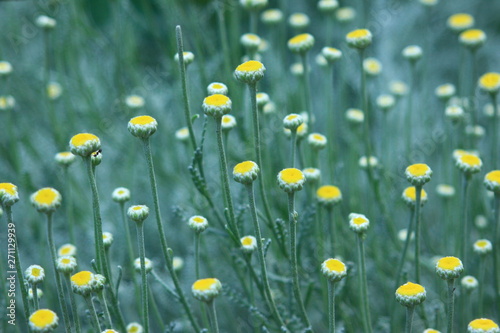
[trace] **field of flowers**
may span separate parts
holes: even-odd
[[[500,333],[500,153],[498,93],[500,89],[500,3],[496,1],[392,0],[184,0],[109,0],[0,1],[0,247],[0,332],[131,333],[196,332],[337,332],[360,333],[395,332]]]

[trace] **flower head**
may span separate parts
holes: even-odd
[[[319,180],[321,175],[321,171],[319,169],[315,168],[306,168],[302,170],[302,171],[307,181],[317,181]]]
[[[138,95],[130,95],[125,98],[125,103],[128,108],[133,109],[138,109],[142,108],[145,104],[145,102],[144,98]]]
[[[0,110],[9,110],[13,109],[16,103],[16,102],[13,96],[9,95],[5,95],[7,96],[0,96]]]
[[[422,332],[425,333],[441,333],[440,331],[430,328],[426,329]],[[421,2],[426,1],[431,1],[429,0],[421,0]],[[436,2],[438,1],[436,0],[432,0]]]
[[[157,121],[151,116],[143,115],[145,116],[138,116],[131,119],[128,124],[128,129],[132,135],[141,138],[145,139],[149,137],[156,132],[158,125]]]
[[[87,296],[93,291],[95,283],[95,277],[93,273],[89,271],[81,271],[75,274],[70,277],[72,291],[83,296]]]
[[[328,207],[330,207],[338,203],[342,200],[342,194],[339,188],[335,186],[329,185],[324,185],[319,188],[316,193],[316,196],[319,203],[324,205]]]
[[[471,49],[476,49],[482,45],[483,45],[486,40],[486,35],[483,30],[477,29],[471,29],[463,31],[459,36],[459,39],[462,45]]]
[[[470,322],[468,326],[468,332],[471,333],[500,333],[500,329],[498,325],[493,321],[489,319],[483,318],[479,318],[481,319],[476,319]]]
[[[310,22],[309,18],[306,14],[302,13],[293,13],[289,18],[288,22],[292,28],[296,29],[297,30],[302,30],[309,26]]]
[[[31,314],[29,318],[29,325],[32,331],[36,332],[40,332],[47,333],[51,332],[57,328],[59,319],[56,313],[51,310],[47,309],[39,309]]]
[[[54,28],[55,27],[57,23],[55,19],[52,18],[45,15],[41,15],[37,17],[35,22],[37,26],[43,29],[49,30]]]
[[[317,133],[310,133],[308,137],[308,142],[310,146],[314,149],[319,150],[325,148],[327,143],[327,139],[324,135]]]
[[[184,52],[183,53],[183,58],[184,64],[186,67],[190,64],[194,62],[195,58],[195,56],[192,52],[186,51]],[[174,56],[174,60],[177,62],[179,62],[179,53],[176,53]]]
[[[19,201],[19,197],[18,193],[17,186],[11,183],[0,183],[0,201],[3,205],[7,206],[11,206],[18,201]]]
[[[252,11],[256,11],[260,10],[266,6],[267,6],[268,2],[267,0],[240,0],[240,2],[241,6],[247,10]]]
[[[288,129],[292,131],[296,131],[298,127],[304,123],[304,121],[301,115],[293,113],[286,115],[283,121],[284,128]]]
[[[382,94],[377,97],[376,102],[377,106],[383,111],[387,111],[391,110],[394,106],[396,102],[396,101],[393,95],[387,94]]]
[[[466,276],[464,276],[461,280],[461,285],[465,290],[470,292],[478,287],[478,281],[475,277],[468,275]]]
[[[339,5],[337,1],[338,0],[320,0],[317,5],[318,9],[322,12],[328,14],[332,13],[337,9]]]
[[[368,219],[365,215],[361,214],[354,213],[350,213],[349,216],[349,226],[351,230],[359,234],[363,234],[367,231],[370,224],[369,220]]]
[[[66,152],[60,152],[55,155],[55,159],[57,163],[63,166],[68,166],[73,163],[76,157],[75,155],[70,152]]]
[[[103,155],[101,150],[94,151],[96,152],[91,153],[91,160],[92,166],[96,167],[97,166],[101,163]]]
[[[422,303],[426,298],[426,291],[424,287],[418,284],[410,282],[406,282],[408,283],[402,285],[397,289],[395,294],[396,296],[396,300],[402,305],[408,307],[413,307]]]
[[[101,143],[98,137],[92,134],[88,133],[81,133],[72,137],[69,144],[71,153],[84,157],[86,157],[90,155],[101,148]]]
[[[73,272],[77,265],[76,259],[72,256],[61,256],[56,259],[56,267],[57,271],[62,273],[65,274],[69,274]]]
[[[496,95],[500,89],[500,73],[493,72],[489,72],[481,76],[478,83],[480,88],[485,91],[491,93],[495,93]]]
[[[463,13],[458,13],[449,17],[447,21],[447,24],[449,28],[456,32],[461,32],[472,27],[474,24],[474,19],[471,15]]]
[[[61,204],[62,197],[58,191],[52,188],[46,187],[48,188],[43,188],[39,190],[32,194],[30,198],[31,202],[38,211],[42,213],[51,213],[55,211]]]
[[[372,35],[370,31],[366,29],[358,29],[353,31],[352,31],[346,35],[346,39],[347,43],[350,47],[359,49],[363,49],[369,46],[372,42]]]
[[[460,121],[464,117],[465,113],[462,107],[457,105],[450,105],[446,107],[445,112],[445,116],[454,122]]]
[[[126,202],[130,200],[130,190],[124,187],[117,187],[112,193],[112,197],[113,201],[120,203],[122,203]]]
[[[288,41],[288,48],[294,53],[304,53],[310,50],[314,45],[315,40],[313,36],[311,34],[305,33],[303,34],[299,34],[292,38]]]
[[[263,92],[260,92],[256,94],[256,100],[258,108],[261,109],[268,103],[270,102],[270,98],[268,94]]]
[[[175,135],[176,139],[182,142],[187,142],[185,141],[189,140],[189,136],[190,136],[188,127],[182,127],[175,132]]]
[[[410,208],[414,208],[416,204],[416,188],[413,186],[409,186],[411,187],[408,187],[403,191],[402,198],[405,202]],[[427,194],[425,190],[421,188],[421,194],[420,203],[422,207],[427,201]]]
[[[405,175],[407,179],[412,185],[417,186],[421,186],[430,181],[432,175],[432,171],[428,165],[421,163],[417,164],[414,164],[407,167],[405,171]]]
[[[146,258],[144,258],[145,268],[146,273],[150,273],[153,269],[153,263],[150,259]],[[141,272],[141,258],[136,258],[134,261],[134,268],[136,271],[137,272]]]
[[[207,278],[205,279],[200,279],[195,282],[192,286],[192,290],[193,296],[197,299],[201,301],[207,302],[211,301],[218,296],[222,288],[222,286],[219,280],[215,278]]]
[[[403,57],[410,61],[411,62],[415,62],[421,58],[423,53],[423,52],[420,46],[415,45],[412,45],[405,47],[402,52]]]
[[[407,94],[408,92],[408,88],[407,84],[401,81],[397,80],[393,81],[391,81],[389,85],[389,88],[392,94],[398,97],[401,97]]]
[[[172,262],[173,269],[176,271],[178,271],[182,269],[184,265],[184,261],[181,257],[175,256],[174,255]]]
[[[135,205],[128,208],[127,213],[128,217],[137,223],[142,223],[149,215],[149,208],[145,205]]]
[[[264,73],[266,70],[265,66],[261,62],[254,60],[250,60],[240,65],[235,69],[234,74],[235,78],[241,82],[249,84],[254,84],[260,80],[264,77]]]
[[[367,169],[369,164],[371,168],[374,168],[378,166],[379,162],[377,157],[373,156],[371,156],[368,158],[365,156],[361,156],[358,162],[358,165],[363,169]]]
[[[57,82],[49,82],[46,89],[47,95],[50,98],[48,99],[54,100],[58,99],[61,95],[63,90],[61,85]]]
[[[500,170],[495,170],[487,173],[484,178],[484,184],[486,188],[490,191],[497,193],[500,193]]]
[[[28,300],[32,301],[34,298],[34,292],[32,288],[29,288],[28,291]],[[37,288],[37,299],[41,299],[42,298],[44,294],[42,290],[39,288]]]
[[[236,119],[234,116],[227,114],[229,115],[224,115],[222,118],[222,124],[221,122],[222,130],[224,131],[228,131],[232,129],[237,125]]]
[[[321,266],[321,272],[332,282],[337,282],[343,279],[347,274],[347,269],[345,265],[341,260],[335,259],[330,258],[324,261]]]
[[[277,177],[279,187],[283,190],[288,193],[292,193],[298,191],[302,189],[306,179],[303,173],[299,169],[293,168],[287,168],[280,171]]]
[[[188,221],[188,226],[193,230],[198,233],[202,232],[208,228],[208,220],[204,217],[199,215],[195,215],[195,216],[190,217]]]
[[[234,180],[240,183],[245,184],[250,184],[257,179],[260,170],[258,166],[255,162],[251,161],[246,161],[236,165],[233,169],[233,176]]]
[[[127,332],[125,333],[143,333],[144,331],[143,326],[136,322],[131,322],[133,323],[129,323],[126,327]]]
[[[489,240],[485,239],[479,239],[481,240],[477,240],[473,245],[473,248],[474,252],[480,255],[485,255],[492,252],[492,244]]]
[[[332,63],[338,60],[342,57],[342,52],[339,50],[335,48],[331,47],[324,47],[321,52],[321,53],[328,63]]]
[[[350,7],[341,7],[336,10],[335,15],[337,20],[341,23],[347,23],[353,21],[356,16],[356,12],[354,8]]]
[[[76,256],[77,252],[77,247],[72,244],[68,243],[63,245],[58,249],[58,256]]]
[[[364,113],[363,111],[358,109],[351,108],[346,111],[346,119],[350,122],[354,124],[360,124],[364,122]]]
[[[262,12],[261,17],[262,22],[269,25],[274,25],[282,21],[283,19],[283,14],[281,10],[277,9],[269,9]]]
[[[450,83],[447,83],[440,85],[435,89],[435,93],[437,97],[442,99],[447,100],[454,96],[456,92],[456,89],[454,85]]]
[[[232,103],[231,99],[224,95],[219,94],[215,94],[205,98],[202,105],[203,109],[206,114],[215,118],[220,118],[231,111]]]
[[[436,264],[436,272],[438,276],[445,280],[450,280],[458,278],[464,269],[463,265],[460,259],[450,256],[448,257],[444,257],[438,260]]]
[[[259,47],[262,41],[260,37],[258,35],[250,33],[245,33],[247,34],[243,34],[240,38],[240,42],[247,50],[255,52]]]
[[[456,159],[456,166],[463,172],[468,175],[471,175],[480,171],[482,166],[482,162],[480,158],[478,156],[471,154],[467,154],[467,153],[460,156]]]
[[[257,248],[257,242],[256,237],[248,235],[250,236],[245,236],[240,239],[242,251],[246,253],[250,253],[254,252]]]
[[[382,65],[378,59],[371,57],[370,57],[363,60],[363,69],[367,75],[372,76],[376,76],[380,74],[382,70]]]
[[[109,248],[112,244],[114,240],[113,235],[112,233],[108,232],[103,232],[102,236],[103,240],[103,244],[105,249]]]
[[[212,95],[216,94],[227,95],[228,93],[228,88],[225,84],[218,82],[213,82],[209,84],[207,88],[208,95]]]
[[[454,196],[455,194],[455,189],[453,186],[445,184],[438,184],[436,188],[436,190],[437,194],[444,198],[449,198]]]
[[[11,63],[7,61],[0,61],[0,76],[5,76],[11,73],[13,68],[12,67]]]
[[[36,284],[44,281],[45,275],[44,269],[41,266],[37,265],[31,265],[26,269],[25,274],[25,278],[28,282],[32,284]]]

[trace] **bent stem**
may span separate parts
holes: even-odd
[[[448,288],[448,293],[447,314],[447,331],[448,333],[452,333],[453,331],[453,326],[454,306],[454,287],[455,279],[449,279],[451,280],[447,280]]]
[[[359,272],[359,281],[361,285],[360,299],[362,306],[363,321],[364,331],[367,333],[371,333],[372,331],[370,315],[369,308],[369,304],[367,282],[366,276],[365,253],[364,242],[362,234],[358,234],[358,259],[360,267]]]
[[[144,237],[143,222],[138,222],[136,226],[137,226],[137,234],[139,251],[141,271],[141,292],[142,312],[144,329],[145,333],[149,333],[149,320],[148,297],[148,289],[146,273],[145,262],[145,252]]]

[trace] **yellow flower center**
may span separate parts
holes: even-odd
[[[194,217],[193,220],[194,222],[199,223],[204,223],[205,221],[206,220],[200,217]]]
[[[4,71],[10,68],[9,64],[5,62],[0,62],[0,70],[3,71]]]
[[[412,200],[412,201],[416,201],[416,191],[415,187],[409,187],[404,190],[404,196]],[[421,191],[421,199],[425,199],[427,198],[427,194],[423,188]]]
[[[485,37],[485,33],[482,30],[476,29],[465,30],[461,35],[461,37],[466,40],[477,40],[481,39]]]
[[[479,166],[482,164],[480,158],[474,155],[470,154],[465,154],[460,157],[460,161],[470,166]]]
[[[7,183],[0,183],[0,193],[3,192],[4,192],[10,195],[16,195],[17,193],[17,186],[13,185],[15,184]]]
[[[354,224],[358,225],[362,225],[368,222],[367,221],[365,218],[361,217],[356,217],[352,220]]]
[[[251,60],[252,61],[248,61],[240,65],[236,68],[236,71],[243,72],[249,72],[261,70],[263,68],[263,64],[260,62],[259,61]]]
[[[314,139],[318,141],[324,141],[324,136],[318,134],[314,134],[313,136],[313,140]]]
[[[68,264],[72,261],[70,259],[66,258],[65,258],[61,260],[61,263],[64,264]]]
[[[85,286],[89,284],[92,280],[92,276],[93,274],[89,271],[82,271],[78,273],[77,273],[72,276],[71,275],[71,280],[75,285],[80,286]]]
[[[31,275],[36,276],[34,277],[39,277],[40,275],[41,270],[38,268],[32,268],[31,271]]]
[[[108,235],[107,234],[103,234],[103,240],[104,240],[108,239]]]
[[[330,52],[339,52],[339,50],[335,48],[331,47],[327,47],[326,49]]]
[[[414,296],[422,293],[425,292],[425,288],[421,285],[410,282],[407,282],[407,283],[399,287],[396,292],[400,295],[405,296]]]
[[[98,137],[92,134],[88,133],[81,133],[72,137],[71,142],[72,145],[76,147],[82,146],[86,144],[88,141],[97,140],[98,140]]]
[[[485,87],[488,88],[494,88],[499,86],[500,84],[500,74],[498,73],[491,72],[483,75],[480,79],[480,84]]]
[[[227,123],[226,124],[231,122],[233,120],[229,117],[223,116],[222,121],[223,123]]]
[[[328,269],[328,270],[336,272],[341,272],[345,271],[345,264],[340,261],[336,259],[328,259],[326,262],[326,266]]]
[[[253,242],[252,238],[248,237],[244,237],[242,240],[242,245],[247,246],[249,246],[253,244]]]
[[[489,319],[485,319],[484,318],[480,319],[477,319],[470,322],[469,326],[474,329],[480,329],[485,330],[485,331],[490,329],[499,328],[497,324],[493,321]]]
[[[65,247],[61,248],[60,252],[63,256],[64,255],[71,253],[72,249],[72,248],[68,246],[69,247]]]
[[[425,164],[419,163],[421,164],[414,164],[408,167],[408,171],[412,176],[419,177],[426,175],[429,172],[430,168]]]
[[[213,84],[212,87],[214,89],[221,89],[224,87],[222,85],[218,84]]]
[[[204,103],[211,106],[217,106],[215,107],[227,105],[226,104],[231,100],[227,96],[219,94],[215,94],[205,98]]]
[[[145,125],[150,124],[155,122],[155,120],[153,117],[149,116],[137,116],[139,117],[135,117],[129,121],[135,125]]]
[[[296,119],[297,117],[297,115],[290,115],[285,118],[290,121]]]
[[[347,38],[352,39],[363,38],[369,36],[370,34],[369,30],[365,29],[357,29],[347,34]]]
[[[129,328],[128,333],[137,333],[138,331],[138,327],[136,326],[132,326],[134,327]]]
[[[217,283],[217,280],[213,278],[209,278],[205,279],[201,279],[196,281],[193,285],[193,289],[201,291],[205,291],[210,289],[213,285]]]
[[[438,267],[444,270],[453,270],[461,265],[461,263],[459,259],[455,257],[444,257],[438,261]]]
[[[478,241],[474,244],[478,247],[482,248],[487,246],[488,244],[488,242],[484,240],[480,240]]]
[[[246,34],[246,37],[251,40],[254,41],[256,41],[260,39],[257,35],[253,34]]]
[[[34,201],[39,204],[51,205],[52,204],[56,201],[59,196],[57,192],[50,188],[45,188],[36,192],[36,194],[34,198]]]
[[[140,206],[135,206],[134,205],[133,210],[138,211],[136,210],[140,210],[143,208]]]
[[[489,181],[493,182],[500,183],[500,170],[495,170],[490,172],[486,175],[486,179]]]
[[[236,165],[234,168],[234,172],[240,174],[246,173],[250,171],[255,167],[255,163],[250,161],[246,161]]]
[[[306,33],[304,34],[300,34],[290,39],[289,43],[292,44],[298,44],[302,43],[306,41],[312,36]]]
[[[73,154],[70,152],[62,152],[58,154],[62,157],[69,157]]]
[[[454,26],[455,27],[468,26],[473,24],[473,18],[471,15],[467,14],[459,13],[461,14],[456,14],[451,16],[450,19],[450,25]]]
[[[317,196],[320,198],[327,199],[331,199],[338,198],[341,194],[341,192],[339,188],[335,186],[328,185],[320,187],[317,191]]]
[[[45,309],[41,309],[32,314],[30,318],[30,321],[35,327],[40,328],[44,328],[54,323],[56,317],[55,313],[49,310]]]
[[[303,173],[299,170],[295,168],[289,168],[282,171],[281,172],[281,180],[287,183],[291,184],[296,183],[304,179],[304,177]]]

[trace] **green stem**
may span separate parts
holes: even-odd
[[[107,322],[109,325],[109,327],[113,327],[113,323],[111,317],[108,307],[107,303],[106,298],[103,291],[101,290],[102,291],[98,292],[98,297],[101,303]]]
[[[333,216],[333,207],[329,206],[326,207],[327,213],[327,223],[329,232],[330,242],[330,257],[334,258],[335,256],[335,247],[337,243],[335,235],[335,226]]]
[[[331,281],[328,281],[328,289],[329,319],[329,332],[331,333],[335,333],[335,282]]]
[[[120,201],[120,211],[121,215],[123,232],[125,233],[127,245],[128,257],[126,261],[126,266],[128,269],[129,273],[132,278],[134,285],[137,303],[139,303],[138,288],[138,283],[136,277],[134,273],[134,268],[133,263],[135,259],[135,256],[132,243],[132,239],[129,227],[126,216],[125,207],[125,203]]]
[[[71,331],[71,327],[64,296],[63,289],[60,276],[57,270],[56,263],[56,250],[54,245],[52,227],[52,213],[47,213],[47,234],[48,244],[49,248],[55,276],[58,298],[62,314],[65,327],[65,332],[70,333]]]
[[[231,73],[231,56],[230,49],[228,43],[228,36],[225,22],[224,11],[224,2],[221,0],[217,0],[217,20],[219,32],[219,36],[222,46],[223,53],[224,57],[224,62],[223,60],[226,75]]]
[[[254,229],[255,235],[257,239],[257,244],[259,255],[259,262],[260,260],[262,278],[264,289],[269,307],[273,313],[280,327],[284,328],[285,324],[282,319],[278,311],[273,297],[271,291],[266,268],[264,251],[262,241],[262,237],[257,215],[254,192],[252,183],[246,185],[250,203],[250,208],[252,216],[252,220],[254,225]]]
[[[493,249],[498,249],[498,242],[499,237],[498,233],[500,228],[499,229],[500,219],[500,193],[495,193],[494,202],[494,211],[493,242]],[[494,285],[496,304],[499,305],[500,303],[500,293],[499,278],[500,274],[498,262],[498,250],[494,250],[493,253],[493,265]]]
[[[415,210],[411,209],[410,215],[410,219],[407,231],[407,233],[403,250],[399,261],[397,273],[395,281],[395,287],[392,289],[396,290],[400,286],[401,275],[404,267],[405,260],[411,239],[411,235],[413,230],[413,223],[415,214]]]
[[[359,50],[360,59],[360,63],[361,85],[362,96],[363,110],[365,116],[363,124],[364,124],[364,132],[365,150],[365,154],[368,160],[372,156],[372,152],[370,140],[370,115],[369,108],[367,87],[366,80],[366,74],[363,68],[363,64],[365,56],[364,54],[364,50]],[[368,163],[368,170],[370,174],[372,169],[370,162]]]
[[[295,166],[296,145],[296,134],[297,136],[296,130],[291,130],[291,139],[290,137],[291,145],[291,167],[294,168]]]
[[[448,293],[447,314],[447,320],[448,318],[447,325],[447,333],[453,333],[453,326],[454,306],[454,287],[455,279],[452,279],[447,281],[448,287]]]
[[[168,247],[161,219],[156,180],[149,138],[143,139],[145,157],[147,162],[148,169],[155,211],[157,226],[163,255],[166,261],[167,268],[170,274],[180,301],[186,313],[194,331],[197,333],[200,331],[199,327],[195,320],[180,284],[172,263],[173,256],[172,251]]]
[[[304,99],[304,108],[306,109],[309,121],[310,130],[312,133],[313,129],[314,121],[312,113],[312,107],[310,93],[309,70],[307,58],[307,54],[308,53],[304,52],[300,54],[303,69],[303,73],[302,77],[303,81]]]
[[[478,304],[477,303],[478,308],[478,312],[481,316],[483,315],[484,299],[484,285],[486,281],[485,280],[485,269],[486,271],[485,262],[485,258],[482,254],[479,259],[479,278],[478,276],[479,283]],[[468,303],[472,303],[471,299]]]
[[[74,293],[72,292],[71,287],[70,273],[66,273],[68,274],[64,274],[66,282],[66,286],[69,294],[70,296],[70,301],[73,320],[75,324],[76,333],[80,333],[81,331],[80,317],[78,315],[77,307]]]
[[[68,175],[68,168],[69,168],[66,164],[63,168],[64,179],[65,187],[65,193],[66,201],[65,208],[66,218],[68,223],[69,233],[71,243],[76,245],[75,240],[76,240],[75,236],[74,227],[74,220],[72,212],[71,188],[71,182]]]
[[[467,214],[468,216],[468,205],[467,194],[469,185],[469,181],[470,175],[465,174],[463,178],[462,189],[462,219],[461,238],[459,243],[460,245],[459,251],[461,260],[462,260],[465,266],[467,262],[466,259],[466,254],[467,240],[469,235],[467,235],[468,223]]]
[[[33,310],[35,311],[39,309],[38,292],[37,284],[35,283],[32,284],[32,288],[33,302],[34,308]]]
[[[149,333],[149,322],[148,299],[148,289],[146,273],[145,262],[145,252],[144,237],[143,222],[137,222],[137,233],[139,253],[140,258],[141,274],[141,293],[142,309],[143,321],[144,329],[145,333]]]
[[[493,107],[494,116],[493,127],[493,131],[491,147],[492,161],[491,169],[497,169],[499,165],[498,164],[498,138],[499,124],[499,120],[497,100],[497,93],[490,93],[491,100]]]
[[[477,72],[476,55],[476,51],[477,50],[473,49],[470,52],[471,62],[470,93],[469,98],[470,96],[469,105],[470,113],[472,117],[472,124],[473,126],[477,125],[477,119],[478,117],[477,112],[475,106],[475,95]]]
[[[210,322],[212,327],[212,332],[210,333],[219,333],[219,331],[217,317],[215,305],[215,303],[213,300],[209,302],[208,301],[207,305],[209,309],[210,318]]]
[[[95,307],[91,299],[91,296],[89,295],[85,295],[84,298],[86,302],[90,312],[90,316],[91,318],[92,324],[97,331],[97,332],[101,332],[102,331],[97,314]]]
[[[160,327],[161,332],[165,332],[165,324],[164,324],[162,316],[159,311],[157,303],[155,299],[154,294],[151,288],[149,288],[149,296],[151,300],[151,305],[153,312],[154,315],[158,324]]]
[[[199,252],[200,238],[200,234],[199,232],[195,232],[195,242],[194,246],[195,250],[195,271],[197,281],[199,279],[200,279],[199,260]]]
[[[410,89],[408,95],[407,102],[406,127],[406,135],[407,133],[406,142],[406,153],[408,156],[411,152],[411,150],[413,135],[413,125],[412,120],[413,110],[412,112],[413,106],[413,96],[415,88],[415,63],[410,61]]]
[[[418,186],[415,186],[416,195],[415,210],[416,219],[415,236],[415,274],[416,283],[420,285],[420,246],[421,212],[421,199],[422,185]],[[408,230],[408,233],[411,234],[411,230]]]
[[[250,13],[250,33],[257,34],[258,20],[258,11],[254,10],[253,9]]]
[[[358,259],[360,267],[359,272],[359,281],[361,285],[360,300],[362,305],[363,321],[364,332],[371,333],[372,329],[370,315],[367,282],[366,275],[365,254],[365,250],[364,246],[363,235],[359,234],[358,237]]]
[[[299,278],[298,274],[297,253],[297,243],[296,239],[297,229],[297,213],[295,210],[295,204],[294,199],[296,193],[292,192],[288,194],[288,209],[290,229],[290,245],[291,267],[291,278],[293,282],[293,293],[295,297],[297,304],[299,308],[300,315],[304,323],[308,327],[306,328],[312,332],[312,327],[309,320],[305,309],[300,290]]]
[[[407,333],[411,333],[412,331],[412,325],[414,314],[414,310],[415,310],[414,306],[411,306],[406,308],[406,319],[405,332]]]

